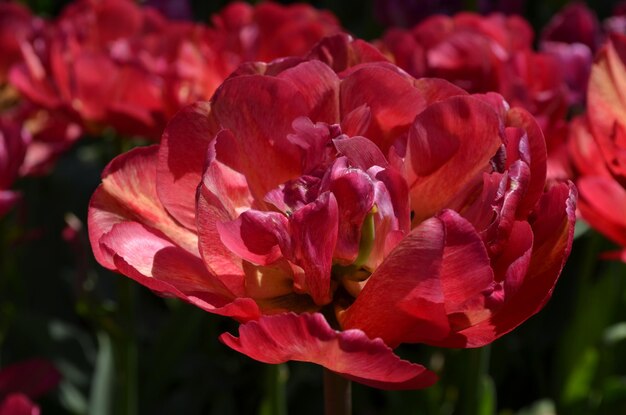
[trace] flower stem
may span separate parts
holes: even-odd
[[[270,364],[266,365],[266,393],[259,412],[259,415],[287,415],[286,384],[288,376],[288,366],[284,363],[282,364]]]
[[[327,369],[324,369],[324,397],[325,415],[350,415],[352,412],[352,403],[351,382],[338,374]]]
[[[135,320],[135,292],[134,281],[127,278],[120,278],[118,283],[120,299],[119,304],[119,316],[123,321],[123,332],[119,341],[118,348],[120,363],[120,388],[121,386],[120,409],[121,413],[132,415],[138,412],[137,392],[138,380],[138,363]]]
[[[463,413],[470,415],[477,415],[485,412],[480,410],[483,406],[485,397],[485,386],[487,379],[491,346],[487,345],[480,348],[466,350],[466,354],[468,358],[466,362],[467,366],[463,402]]]

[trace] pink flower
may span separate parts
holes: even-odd
[[[40,415],[39,407],[30,400],[35,399],[56,387],[60,379],[60,375],[54,366],[47,361],[42,359],[30,359],[30,360],[19,362],[6,367],[0,370],[0,415]]]
[[[625,121],[626,111],[622,96],[626,88],[626,72],[624,54],[626,50],[626,37],[614,33],[597,55],[591,73],[588,91],[588,111],[585,118],[578,122],[570,147],[571,158],[579,174],[577,185],[580,190],[580,210],[584,219],[594,228],[621,246],[620,251],[610,256],[626,261],[626,219],[623,214],[626,209],[626,125]]]
[[[105,127],[113,127],[121,135],[139,135],[158,140],[167,120],[185,105],[210,97],[218,86],[243,62],[250,60],[270,60],[278,57],[304,55],[323,36],[340,32],[340,26],[332,14],[303,5],[283,6],[266,2],[255,7],[242,3],[233,3],[213,19],[214,27],[198,24],[168,20],[150,7],[143,8],[129,0],[81,0],[69,5],[57,20],[31,32],[19,42],[23,59],[11,70],[10,80],[23,96],[37,105],[80,124],[85,130],[100,133]]]
[[[472,96],[442,79],[415,79],[377,55],[363,43],[340,36],[317,48],[323,59],[291,59],[246,65],[221,85],[210,102],[198,103],[181,111],[168,125],[160,145],[137,149],[114,159],[103,173],[103,182],[91,199],[88,228],[95,256],[102,265],[130,277],[162,295],[175,296],[213,313],[229,316],[241,322],[239,337],[224,333],[220,339],[234,349],[263,362],[276,363],[292,360],[313,362],[366,385],[394,389],[427,387],[437,380],[434,374],[420,365],[399,359],[391,350],[402,343],[423,343],[447,347],[478,347],[497,339],[538,311],[548,299],[570,249],[573,234],[575,190],[568,184],[556,184],[545,191],[546,147],[540,128],[528,112],[510,106],[497,94]]]
[[[212,17],[213,24],[216,29],[216,41],[223,45],[223,51],[230,52],[238,64],[247,61],[269,61],[280,57],[301,56],[307,53],[312,46],[325,36],[341,33],[342,29],[336,17],[329,11],[317,10],[309,5],[301,3],[286,6],[268,1],[255,6],[240,2],[234,2],[225,7],[222,11]]]
[[[438,15],[425,20],[409,30],[390,29],[379,42],[381,49],[389,52],[398,65],[416,77],[425,76],[443,78],[472,93],[498,92],[514,107],[519,106],[527,110],[536,118],[545,134],[548,147],[551,178],[563,178],[563,167],[564,141],[567,134],[568,88],[559,60],[550,54],[536,52],[532,50],[533,32],[529,24],[519,16],[506,16],[499,14],[484,16],[472,13],[459,13],[451,17]],[[572,60],[578,62],[578,55],[571,55]],[[576,76],[584,78],[585,73]]]
[[[10,208],[18,201],[20,197],[19,193],[11,190],[10,189],[17,177],[25,156],[27,147],[30,137],[22,130],[18,124],[4,118],[0,118],[0,217],[7,213]]]

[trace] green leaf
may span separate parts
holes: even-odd
[[[112,341],[109,335],[104,331],[100,330],[97,334],[98,346],[98,351],[92,383],[89,402],[89,413],[93,415],[107,415],[112,414],[112,407],[114,391],[114,365]]]

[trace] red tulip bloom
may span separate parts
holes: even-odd
[[[29,38],[36,27],[42,24],[40,20],[32,15],[28,9],[17,3],[0,3],[0,51],[2,51],[0,58],[0,84],[4,84],[7,80],[8,73],[11,66],[20,61],[22,57],[20,47],[20,43]]]
[[[379,43],[382,49],[389,51],[398,65],[415,77],[426,76],[443,78],[472,93],[499,92],[513,107],[520,106],[529,111],[538,121],[546,137],[550,162],[550,178],[563,178],[562,169],[568,105],[568,88],[558,59],[546,53],[539,53],[532,50],[533,31],[527,22],[518,16],[505,16],[501,14],[482,16],[471,13],[460,13],[453,16],[434,16],[417,25],[410,30],[390,29]]]
[[[19,199],[19,193],[10,190],[13,183],[18,176],[19,171],[25,156],[26,150],[30,137],[21,129],[19,125],[4,118],[0,118],[0,217],[6,213]]]
[[[593,227],[621,246],[623,252],[616,254],[626,263],[626,219],[624,215],[626,208],[626,107],[621,96],[626,90],[626,37],[614,34],[606,45],[601,49],[592,68],[588,92],[588,111],[587,115],[588,125],[581,122],[571,146],[572,159],[580,174],[577,182],[581,196],[580,210],[584,219]]]
[[[225,51],[230,53],[237,63],[248,61],[270,61],[277,58],[292,56],[301,56],[305,54],[323,37],[339,33],[342,29],[336,17],[330,11],[318,10],[306,4],[281,5],[271,2],[263,2],[256,6],[241,2],[234,2],[227,6],[218,14],[212,16],[212,23],[216,30],[216,37],[215,41],[220,43]]]
[[[585,103],[587,85],[593,57],[602,41],[603,35],[599,22],[594,12],[583,3],[572,3],[563,8],[559,13],[554,16],[542,31],[540,42],[541,50],[557,59],[561,66],[569,69],[563,73],[569,89],[569,105],[581,105]]]
[[[31,359],[26,361],[13,364],[0,370],[0,415],[38,415],[40,412],[39,407],[30,399],[35,399],[57,386],[61,376],[54,366],[45,360],[41,359]]]
[[[373,62],[373,53],[361,43],[340,44],[336,38],[333,48],[322,47],[326,59],[293,59],[245,66],[221,85],[210,102],[198,103],[181,111],[168,125],[160,145],[134,150],[111,161],[89,206],[89,233],[95,256],[102,265],[130,277],[162,295],[178,297],[210,312],[230,316],[242,323],[238,337],[226,333],[220,338],[228,346],[262,362],[276,363],[294,360],[315,362],[347,378],[375,387],[395,389],[427,387],[437,380],[434,374],[420,365],[399,359],[391,350],[402,343],[421,343],[449,347],[478,347],[497,339],[538,311],[548,299],[570,249],[573,234],[575,192],[572,186],[558,183],[545,191],[546,151],[542,133],[534,119],[524,109],[511,109],[498,94],[473,96],[441,79],[414,79],[389,62]]]
[[[208,99],[225,78],[243,62],[250,60],[269,60],[283,56],[298,56],[304,54],[325,35],[340,32],[340,27],[333,15],[304,5],[282,6],[271,3],[261,4],[255,7],[240,3],[231,4],[213,20],[216,27],[168,20],[150,7],[143,8],[129,0],[81,0],[65,8],[60,18],[20,42],[23,61],[11,71],[10,81],[27,99],[44,108],[79,122],[85,129],[97,132],[110,125],[123,135],[140,135],[158,139],[168,119],[182,107],[201,99]]]

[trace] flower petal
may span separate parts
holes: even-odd
[[[332,124],[339,122],[339,79],[335,73],[328,66],[317,60],[313,60],[299,64],[280,73],[277,78],[291,82],[294,88],[300,92],[309,110],[309,118],[315,122],[324,122]]]
[[[126,222],[117,224],[105,235],[101,238],[101,247],[109,252],[118,271],[156,292],[177,297],[189,302],[209,312],[232,317],[244,321],[258,317],[258,308],[252,300],[247,298],[235,299],[219,280],[206,270],[201,260],[175,245],[157,233],[138,223]]]
[[[556,282],[571,249],[574,227],[576,219],[575,210],[576,191],[572,184],[559,183],[542,196],[537,205],[536,212],[540,212],[531,224],[534,235],[533,247],[530,263],[521,283],[514,274],[524,271],[516,268],[513,263],[512,275],[507,276],[510,295],[491,318],[458,333],[467,339],[466,347],[481,347],[509,332],[540,310],[550,298]],[[507,288],[505,279],[505,291]]]
[[[612,240],[626,248],[626,214],[626,190],[616,181],[610,176],[605,177],[597,176],[584,176],[579,179],[577,184],[580,195],[578,206],[583,217],[589,224]]]
[[[299,314],[290,313],[263,317],[257,321],[252,321],[239,327],[239,339],[228,333],[223,334],[220,339],[223,343],[237,351],[262,362],[276,364],[292,360],[316,363],[347,378],[372,387],[387,389],[418,389],[430,386],[436,382],[437,376],[423,367],[398,358],[389,347],[379,339],[370,340],[361,330],[334,331],[321,314]]]
[[[178,245],[194,255],[198,255],[197,236],[177,223],[165,210],[157,195],[156,183],[157,147],[151,146],[134,149],[115,158],[105,169],[102,174],[103,180],[101,185],[94,194],[90,202],[88,218],[89,235],[91,244],[97,260],[104,266],[110,269],[114,267],[111,258],[100,249],[99,240],[105,234],[117,223],[125,221],[133,221],[144,224],[164,234]]]
[[[471,224],[453,211],[445,211],[436,217],[423,222],[408,235],[391,253],[372,275],[354,303],[339,318],[343,328],[361,328],[371,337],[380,337],[391,347],[403,342],[437,343],[456,331],[490,316],[485,302],[494,281],[494,276],[485,247]]]
[[[241,258],[236,255],[225,246],[221,239],[217,224],[234,220],[239,216],[240,212],[250,209],[253,200],[244,176],[215,159],[215,150],[213,146],[209,146],[210,150],[209,162],[198,190],[196,219],[199,239],[199,249],[206,266],[213,273],[237,296],[243,296],[245,292],[245,278]]]
[[[371,120],[369,128],[364,135],[378,146],[386,154],[393,141],[408,129],[416,115],[426,107],[426,101],[419,91],[413,85],[412,78],[383,66],[375,64],[369,64],[361,67],[347,76],[341,83],[341,114],[347,114],[365,104],[369,106],[371,113]]]
[[[196,226],[195,215],[195,202],[196,190],[202,179],[202,173],[205,167],[208,144],[220,128],[211,121],[211,113],[210,104],[206,102],[198,102],[181,110],[178,114],[171,119],[163,134],[159,149],[157,175],[158,184],[157,189],[160,200],[170,214],[186,227],[194,230]]]
[[[281,246],[290,245],[290,237],[288,231],[288,221],[286,216],[277,212],[265,212],[254,210],[248,210],[240,215],[236,220],[216,224],[222,242],[234,253],[243,259],[258,265],[268,265],[282,257]]]
[[[433,104],[417,116],[410,130],[407,152],[407,165],[412,209],[414,210],[414,223],[418,223],[445,207],[465,186],[479,179],[479,174],[487,168],[491,159],[502,144],[502,124],[496,113],[488,104],[471,97],[454,97]]]
[[[300,284],[302,290],[309,293],[317,305],[327,304],[331,300],[330,295],[332,256],[337,242],[338,226],[338,208],[337,201],[332,193],[326,191],[315,201],[306,205],[295,212],[292,216],[290,222],[293,247],[293,259],[288,258],[298,265],[304,270],[304,276],[296,281]]]
[[[239,161],[237,170],[246,176],[252,195],[258,200],[262,200],[266,193],[280,184],[301,174],[301,163],[297,147],[288,140],[287,135],[293,131],[291,122],[299,117],[308,115],[309,109],[303,95],[290,81],[262,75],[238,76],[227,80],[216,92],[213,98],[212,112],[218,120],[223,129],[230,130],[239,150],[237,154]]]

